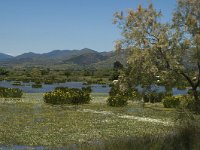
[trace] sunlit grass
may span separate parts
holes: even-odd
[[[124,138],[125,137],[131,137],[136,136],[141,137],[145,135],[162,135],[169,132],[174,126],[167,126],[163,124],[139,121],[134,119],[121,118],[119,115],[130,115],[140,117],[144,117],[157,118],[166,121],[173,121],[175,110],[163,110],[160,104],[160,110],[155,110],[151,108],[158,107],[151,104],[147,104],[144,109],[140,107],[140,104],[131,102],[129,106],[116,108],[108,107],[105,102],[107,97],[105,94],[94,93],[92,95],[93,99],[90,104],[76,106],[72,105],[58,106],[53,106],[43,103],[43,94],[24,94],[22,100],[14,101],[16,100],[0,100],[0,145],[18,145],[41,146],[48,146],[61,147],[72,144],[85,143],[98,140],[107,140],[118,137]],[[100,113],[84,112],[85,109],[88,109],[101,112],[101,111],[112,112],[112,114],[104,114]]]

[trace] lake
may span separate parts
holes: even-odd
[[[46,84],[42,84],[42,88],[32,88],[32,82],[28,83],[23,83],[22,81],[22,86],[20,86],[12,85],[13,82],[11,81],[7,81],[3,80],[5,81],[0,81],[0,87],[13,88],[18,88],[22,90],[23,92],[28,93],[43,93],[52,91],[57,87],[63,87],[76,88],[80,88],[85,87],[89,85],[84,85],[83,82],[70,82],[60,83]],[[99,93],[108,93],[110,91],[110,87],[108,85],[96,84],[92,84],[90,85],[92,89],[92,92]]]
[[[177,87],[173,87],[175,88],[172,88],[172,91],[173,95],[183,95],[187,94],[188,90],[189,90],[192,88],[188,87],[185,89],[178,89]],[[153,85],[155,86],[151,86],[151,91],[161,92],[165,92],[165,87],[163,86],[159,86]],[[137,88],[139,92],[144,92],[144,89],[140,86],[135,87]]]
[[[42,84],[42,88],[32,88],[32,84],[34,84],[33,82],[27,83],[23,83],[22,81],[22,86],[12,85],[13,81],[7,81],[3,80],[5,81],[0,81],[0,87],[13,88],[18,88],[22,90],[23,92],[28,93],[43,93],[52,91],[57,87],[63,87],[76,88],[80,88],[88,86],[86,84],[85,86],[83,82],[70,82],[60,83],[46,84]],[[97,84],[92,84],[90,85],[92,89],[92,92],[97,93],[109,93],[110,89],[112,88],[107,85]],[[187,94],[187,91],[192,88],[187,88],[183,90],[177,89],[176,87],[172,89],[173,95],[182,95]],[[165,91],[165,87],[163,86],[152,86],[152,90],[154,90],[158,92],[163,92]],[[139,86],[136,88],[141,92],[143,89]]]

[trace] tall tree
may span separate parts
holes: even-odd
[[[200,100],[199,96],[197,92],[197,89],[200,84],[200,1],[198,0],[179,0],[178,2],[178,6],[175,13],[174,12],[173,21],[173,29],[175,29],[176,33],[177,33],[179,42],[177,43],[180,45],[176,46],[180,49],[179,52],[182,53],[182,57],[179,56],[178,58],[183,64],[185,61],[184,70],[179,73],[190,83],[190,84],[192,88],[194,97],[195,97],[195,101],[196,111],[197,109],[200,113]]]
[[[178,6],[173,18],[173,26],[166,23],[162,23],[161,20],[162,13],[155,10],[152,4],[149,5],[148,8],[144,8],[140,5],[136,11],[130,9],[125,15],[123,12],[119,12],[115,13],[114,23],[118,25],[122,32],[123,39],[116,42],[116,47],[118,50],[122,49],[126,49],[129,53],[128,63],[131,68],[129,74],[134,84],[150,85],[150,84],[162,81],[166,83],[170,82],[174,82],[178,79],[181,78],[185,79],[192,88],[195,101],[195,110],[200,113],[200,101],[199,97],[197,93],[197,88],[200,83],[200,67],[199,63],[200,59],[199,40],[200,40],[199,23],[199,13],[200,7],[199,5],[200,1],[196,0],[178,0]]]

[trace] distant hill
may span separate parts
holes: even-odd
[[[15,57],[13,58],[15,59],[19,59],[17,60],[24,59],[32,59],[40,56],[40,54],[32,53],[34,52],[28,52],[30,53],[25,53],[17,56]]]
[[[85,48],[84,49],[78,50],[55,50],[48,53],[45,53],[41,55],[43,57],[41,58],[56,59],[61,59],[65,60],[66,59],[70,59],[72,57],[77,56],[88,53],[93,53],[97,52],[91,49]]]
[[[114,52],[110,51],[111,52],[98,52],[94,50],[87,48],[83,48],[85,49],[77,50],[54,50],[48,53],[39,54],[31,52],[22,54],[15,57],[9,56],[11,57],[8,56],[9,59],[4,59],[4,61],[3,62],[0,58],[0,65],[12,66],[12,67],[16,65],[19,66],[24,67],[29,66],[27,67],[34,66],[43,66],[47,67],[56,66],[60,67],[65,66],[82,67],[94,67],[98,68],[99,67],[101,68],[112,67],[113,63],[117,60],[125,62],[125,57],[121,57],[117,56]]]
[[[79,50],[54,50],[50,52],[41,54],[39,54],[31,52],[22,54],[17,56],[12,59],[14,60],[27,59],[36,60],[47,59],[52,60],[56,59],[57,60],[65,60],[75,56],[77,56],[88,53],[96,53],[96,51],[86,48],[85,49]]]
[[[108,59],[108,57],[106,56],[101,55],[101,53],[96,52],[90,53],[92,52],[88,53],[87,53],[77,56],[71,58],[66,60],[67,61],[63,61],[66,63],[68,62],[80,65],[89,65],[95,63],[97,63],[104,60]]]
[[[10,59],[14,57],[3,53],[0,53],[0,61]]]

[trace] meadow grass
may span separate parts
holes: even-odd
[[[10,100],[0,99],[0,145],[8,146],[17,145],[40,146],[54,147],[55,148],[67,147],[75,145],[82,145],[92,143],[90,145],[98,145],[99,141],[112,141],[110,145],[117,145],[112,140],[119,139],[117,143],[120,141],[125,143],[130,140],[131,137],[143,138],[149,136],[154,137],[163,136],[170,133],[176,127],[172,124],[163,124],[163,123],[140,120],[140,118],[146,118],[159,119],[166,122],[174,122],[176,111],[173,109],[164,109],[162,105],[158,104],[146,104],[144,108],[141,108],[139,103],[135,102],[130,102],[129,106],[115,108],[106,106],[106,102],[107,94],[95,93],[92,94],[93,99],[91,103],[77,106],[72,105],[56,106],[48,105],[43,102],[43,93],[38,94],[24,94],[22,100]],[[141,117],[138,119],[127,117],[122,117],[124,116]],[[126,142],[123,139],[127,139]],[[96,146],[94,149],[98,149]]]

